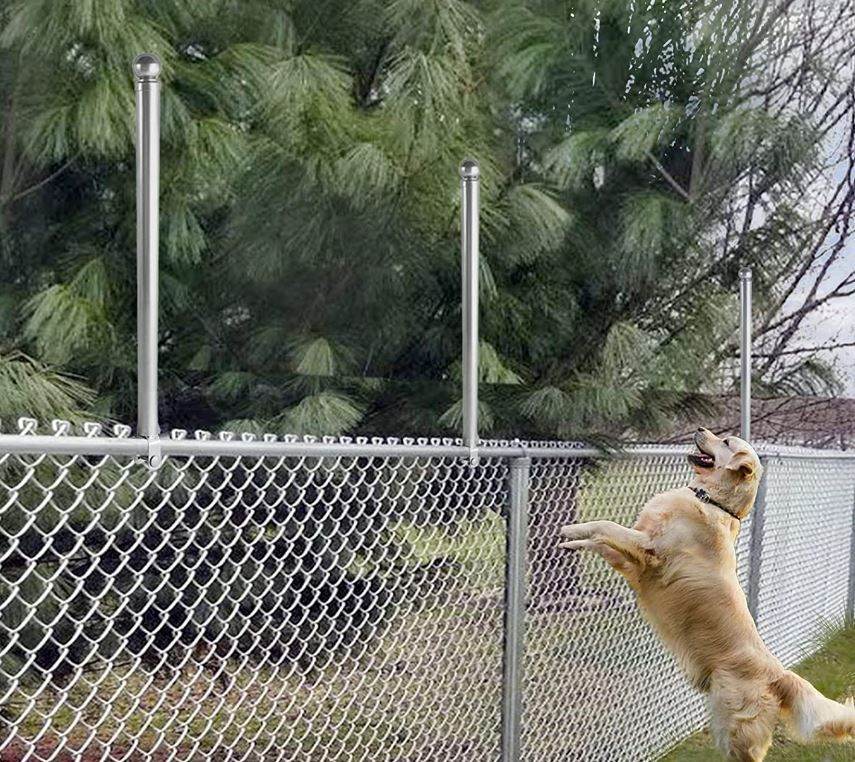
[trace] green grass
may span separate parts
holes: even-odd
[[[836,699],[855,694],[855,625],[829,636],[823,649],[794,668],[796,672],[810,681],[825,695]],[[855,757],[855,743],[840,745],[821,745],[805,746],[791,741],[779,728],[766,762],[851,762]],[[715,751],[709,732],[704,731],[693,736],[670,752],[661,762],[713,762],[722,758]]]

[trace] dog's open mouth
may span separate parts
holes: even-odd
[[[690,463],[695,466],[709,469],[714,467],[715,463],[714,457],[701,451],[695,453],[691,453],[687,456]]]
[[[709,469],[713,468],[715,464],[715,457],[704,450],[703,443],[705,439],[705,430],[699,429],[694,437],[694,441],[697,451],[687,455],[688,460],[692,465],[700,468]]]

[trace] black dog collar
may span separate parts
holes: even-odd
[[[689,487],[701,502],[710,504],[720,509],[739,521],[742,519],[732,511],[712,498],[705,489],[692,487]]]

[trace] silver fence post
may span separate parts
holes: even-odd
[[[158,290],[160,119],[160,61],[155,55],[141,54],[132,62],[135,77],[136,110],[137,245],[138,435],[149,440],[148,464],[154,468],[160,464],[158,406]]]
[[[504,626],[504,645],[502,699],[502,725],[501,762],[516,762],[520,761],[523,696],[526,599],[528,514],[531,461],[525,456],[510,461],[509,508],[507,528],[507,548]]]
[[[751,380],[752,358],[752,271],[750,267],[742,267],[739,272],[740,284],[740,414],[741,429],[740,435],[743,440],[750,441],[751,435]]]
[[[758,610],[760,583],[761,577],[762,549],[766,502],[766,488],[769,477],[770,465],[766,462],[764,457],[760,459],[764,466],[764,471],[751,514],[751,534],[750,539],[747,601],[749,610],[755,623],[759,625],[758,618]]]
[[[463,344],[462,349],[462,374],[463,396],[462,401],[463,443],[470,451],[470,462],[477,463],[478,431],[479,333],[479,261],[480,167],[477,161],[468,159],[460,164],[461,186],[461,259]]]
[[[852,529],[850,543],[850,561],[848,591],[845,616],[846,623],[849,624],[855,622],[855,490],[853,490],[853,516]]]

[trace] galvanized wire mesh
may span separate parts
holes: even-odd
[[[837,460],[817,459],[807,455],[800,458],[770,458],[765,498],[762,543],[760,549],[757,621],[760,632],[771,651],[788,666],[821,648],[823,636],[844,617],[850,581],[852,508],[855,503],[855,460]]]
[[[120,456],[0,454],[0,759],[259,759],[333,762],[499,760],[509,460],[485,456],[476,464],[445,456],[241,456],[238,441],[226,456],[171,457],[155,472]],[[535,458],[531,466],[522,757],[533,762],[650,760],[704,721],[703,700],[690,689],[638,614],[626,584],[593,554],[556,552],[558,528],[565,523],[604,517],[630,525],[644,502],[657,492],[686,483],[689,473],[681,450],[658,448],[628,459],[605,461],[571,456]],[[749,564],[750,521],[740,536],[738,550],[743,583],[751,568],[760,574],[759,623],[772,648],[788,663],[802,654],[824,621],[841,615],[848,589],[855,460],[812,460],[770,460],[762,557]]]
[[[113,458],[3,456],[0,460],[0,676],[0,751],[36,761],[65,751],[88,758],[144,759],[423,760],[495,759],[497,755],[501,670],[506,464],[499,459],[473,467],[455,460],[172,458],[157,472]]]

